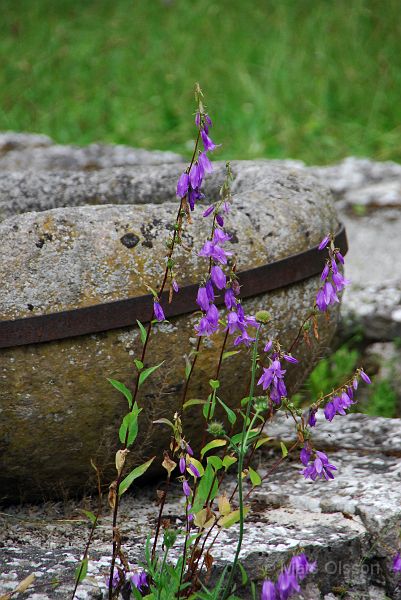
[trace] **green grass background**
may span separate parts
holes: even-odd
[[[310,163],[329,163],[351,154],[401,161],[401,4],[398,0],[0,0],[0,129],[44,132],[59,142],[84,144],[94,141],[118,142],[148,148],[171,149],[185,154],[193,134],[193,83],[199,80],[207,96],[207,104],[215,123],[214,138],[223,144],[220,156],[226,158],[298,158]]]

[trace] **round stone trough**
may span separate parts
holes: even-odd
[[[149,294],[147,286],[159,287],[164,270],[167,237],[176,213],[175,182],[185,165],[171,164],[111,168],[79,173],[27,171],[0,174],[0,196],[1,276],[0,320],[8,321],[98,305]],[[0,501],[29,501],[83,494],[97,487],[90,459],[99,467],[105,489],[115,474],[114,460],[120,422],[127,409],[126,400],[107,382],[107,378],[117,379],[131,387],[135,376],[134,358],[140,358],[141,344],[135,313],[130,326],[39,343],[0,348]],[[232,237],[227,246],[237,256],[239,272],[277,261],[316,246],[328,231],[338,231],[339,225],[328,191],[311,176],[267,161],[234,161],[233,206],[225,225]],[[185,356],[189,356],[198,341],[193,328],[199,317],[184,313],[156,326],[150,340],[145,366],[165,362],[143,385],[138,400],[141,409],[139,435],[128,457],[133,466],[156,454],[154,475],[160,470],[162,451],[168,446],[170,430],[152,422],[162,417],[171,418],[180,405],[184,383]],[[312,306],[319,283],[319,274],[243,301],[246,314],[265,308],[273,315],[266,336],[279,335],[283,348],[288,348]],[[177,249],[177,278],[181,287],[199,282],[207,270],[207,261],[196,254],[209,234],[210,220],[202,217],[203,208],[199,206],[183,236],[183,246]],[[329,319],[319,318],[320,342],[299,345],[293,353],[301,360],[298,366],[288,365],[288,389],[294,393],[327,347],[336,327],[337,311]],[[225,360],[220,375],[222,400],[234,408],[247,393],[250,353],[245,350]],[[207,398],[210,378],[214,376],[224,331],[203,342],[186,398]],[[196,448],[204,430],[198,407],[192,408],[185,419],[186,437]],[[215,199],[224,177],[224,165],[219,162],[204,186],[208,204]],[[231,338],[226,349],[234,348]]]

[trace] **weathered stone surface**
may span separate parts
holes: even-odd
[[[280,565],[301,549],[318,562],[318,573],[307,581],[304,598],[311,600],[378,600],[382,599],[401,600],[400,579],[392,572],[391,561],[398,548],[401,523],[401,420],[374,419],[361,415],[350,415],[344,418],[338,417],[329,425],[319,419],[315,437],[316,446],[330,451],[330,458],[338,467],[335,481],[309,483],[299,474],[300,464],[296,457],[288,461],[253,494],[252,508],[247,521],[241,560],[251,577],[260,585],[265,576],[273,577]],[[10,590],[25,576],[34,571],[38,576],[29,597],[44,600],[67,597],[71,592],[74,569],[86,540],[88,529],[76,516],[73,504],[48,504],[36,507],[10,507],[0,515],[3,568],[0,591]],[[121,526],[130,563],[136,567],[143,558],[143,544],[149,529],[155,527],[157,516],[154,489],[149,488],[124,497],[121,508]],[[110,551],[110,517],[105,515],[96,533],[90,556],[89,576],[80,589],[77,598],[99,599],[106,598],[104,580],[107,570]],[[213,549],[215,576],[233,558],[238,531],[235,526],[221,534]],[[183,525],[183,501],[178,484],[173,486],[167,500],[165,512],[174,527]],[[267,433],[287,441],[293,438],[291,422],[279,417],[277,424],[268,426]],[[278,456],[270,450],[258,457],[260,474],[266,473]],[[232,489],[235,481],[228,479],[228,489]],[[242,597],[250,598],[249,589]]]
[[[97,170],[107,167],[126,166],[142,164],[155,164],[177,162],[181,160],[180,156],[172,152],[150,151],[138,149],[123,145],[101,144],[91,144],[85,147],[62,145],[55,144],[52,139],[44,135],[8,132],[0,133],[0,171],[58,171]]]
[[[140,343],[137,328],[126,329],[39,345],[8,349],[1,352],[0,404],[2,412],[0,435],[2,449],[0,467],[3,499],[25,496],[79,492],[87,484],[89,458],[93,457],[103,470],[114,461],[112,449],[119,420],[126,409],[123,401],[105,380],[108,376],[129,383],[133,377],[132,359],[139,354]],[[3,241],[0,271],[3,291],[0,302],[1,319],[11,319],[58,311],[147,293],[146,285],[154,285],[162,276],[166,224],[172,223],[176,210],[172,181],[176,179],[180,166],[173,165],[155,169],[139,167],[139,181],[148,180],[136,206],[134,195],[129,196],[133,206],[86,206],[27,213],[7,219],[0,225],[0,234]],[[337,221],[326,191],[309,177],[263,163],[235,163],[234,206],[227,225],[232,235],[231,249],[239,255],[240,271],[275,260],[317,244],[326,232],[337,228]],[[189,316],[158,327],[160,333],[151,343],[149,357],[151,364],[167,361],[145,388],[139,402],[144,408],[141,418],[141,438],[131,458],[136,462],[157,452],[167,444],[168,432],[155,430],[152,419],[173,414],[182,394],[184,354],[188,354],[197,342],[193,334],[194,317]],[[244,303],[246,311],[254,312],[262,306],[270,309],[275,318],[273,330],[279,332],[285,347],[289,345],[314,301],[319,278],[312,279]],[[196,255],[208,233],[208,225],[200,214],[184,236],[184,245],[195,250],[190,254],[182,249],[177,253],[179,280],[182,285],[199,281],[205,270],[205,261]],[[206,398],[208,381],[215,368],[222,333],[206,344],[206,349],[199,355],[188,397]],[[222,394],[232,406],[246,393],[246,378],[237,376],[250,360],[239,354],[226,361],[222,376]],[[306,375],[315,360],[327,346],[335,326],[335,315],[330,323],[322,318],[320,346],[300,349],[301,367],[289,371],[290,389]],[[215,196],[223,174],[221,164],[207,186],[209,197]],[[200,436],[198,421],[192,419],[190,436],[195,445]],[[81,200],[84,204],[90,191],[91,174]],[[138,239],[138,244],[126,244],[128,234],[131,241]],[[24,459],[29,454],[29,465]]]
[[[50,146],[53,142],[48,136],[41,134],[18,133],[10,131],[11,132],[0,132],[0,156],[12,151],[23,151],[34,148],[41,148]]]

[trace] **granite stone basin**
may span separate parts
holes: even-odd
[[[166,230],[176,214],[175,182],[184,165],[173,163],[106,168],[88,172],[48,171],[14,171],[0,174],[0,198],[1,276],[0,320],[7,320],[46,314],[147,294],[147,285],[158,287],[164,270]],[[0,350],[0,501],[27,501],[82,494],[93,490],[95,479],[90,458],[98,465],[107,486],[113,474],[118,425],[127,409],[125,399],[107,383],[107,378],[118,379],[131,386],[135,374],[133,360],[140,352],[139,332],[133,315],[132,326],[100,333]],[[233,162],[233,208],[226,225],[232,236],[229,249],[237,255],[239,271],[269,263],[317,245],[327,232],[339,229],[329,192],[309,174],[264,161]],[[132,464],[161,453],[169,441],[168,429],[152,424],[153,419],[171,416],[180,404],[184,381],[185,358],[197,344],[193,329],[197,317],[185,314],[157,326],[157,335],[151,337],[146,366],[165,361],[162,367],[144,385],[138,401],[142,408],[139,439],[129,456]],[[272,313],[271,335],[279,334],[284,348],[289,347],[312,304],[319,282],[319,276],[243,301],[248,314],[264,308]],[[211,227],[198,211],[182,239],[187,250],[177,250],[178,279],[181,286],[199,282],[205,272],[205,260],[196,256]],[[330,320],[320,319],[320,340],[309,347],[302,343],[295,353],[301,364],[288,367],[289,388],[293,393],[328,347],[336,326],[335,311]],[[220,376],[222,399],[234,407],[246,393],[249,356],[245,351],[226,360]],[[214,372],[224,331],[204,343],[186,398],[205,398],[208,393],[208,381]],[[220,162],[204,187],[209,202],[215,198],[224,176],[224,165]],[[188,414],[187,438],[197,447],[203,431],[196,411]]]

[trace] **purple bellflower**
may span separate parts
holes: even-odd
[[[189,186],[189,177],[188,173],[184,172],[180,177],[177,184],[177,188],[176,195],[180,198],[184,197],[187,194]]]
[[[271,580],[266,580],[263,584],[261,596],[261,600],[288,600],[292,595],[300,593],[300,582],[303,581],[308,574],[315,572],[316,568],[316,562],[310,563],[304,553],[291,558],[289,567],[282,569],[275,585]]]
[[[188,497],[191,495],[191,489],[189,485],[187,480],[185,479],[184,478],[183,485],[183,491],[185,496]]]
[[[154,301],[154,314],[157,320],[160,322],[165,320],[165,317],[164,312],[159,302],[158,301]]]
[[[129,573],[127,577],[128,581],[131,583],[132,587],[134,587],[140,591],[140,592],[144,592],[144,588],[148,587],[147,576],[145,572],[141,571],[142,572],[137,572]]]
[[[262,587],[261,600],[279,600],[277,595],[276,593],[276,589],[275,585],[272,581],[268,580],[265,580]]]
[[[220,266],[212,266],[211,271],[211,278],[213,283],[217,289],[221,290],[225,288],[226,284],[226,276]]]
[[[287,396],[287,392],[284,380],[284,374],[287,372],[281,368],[281,364],[280,359],[276,358],[271,361],[270,367],[267,368],[263,367],[263,373],[258,382],[258,385],[262,385],[263,390],[268,390],[271,399],[275,404],[280,404],[281,398]]]
[[[401,572],[401,554],[398,552],[394,558],[393,561],[393,571],[396,572]]]
[[[314,481],[319,478],[328,480],[334,478],[332,471],[337,469],[334,465],[330,464],[327,456],[325,453],[315,450],[315,459],[302,470],[301,473],[306,479],[310,479]]]

